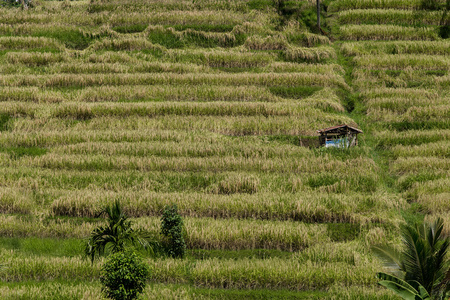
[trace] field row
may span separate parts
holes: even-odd
[[[102,13],[95,14],[95,13],[88,14],[82,11],[77,11],[69,9],[56,12],[46,11],[47,12],[19,13],[14,10],[0,8],[0,23],[12,25],[21,24],[52,24],[50,23],[97,27],[100,25],[118,26],[133,25],[140,25],[142,26],[155,25],[221,25],[232,28],[236,25],[246,22],[263,21],[268,16],[256,13],[247,13],[225,10],[221,10],[219,14],[217,10],[211,11],[205,10],[187,11],[177,10],[163,11],[141,12],[136,12],[118,11],[106,14]]]
[[[446,70],[415,70],[411,69],[397,70],[371,70],[355,69],[353,72],[354,78],[354,83],[358,88],[359,90],[363,90],[371,88],[381,88],[385,87],[394,88],[420,88],[425,89],[446,91],[450,85],[450,73]]]
[[[422,41],[431,41],[440,40],[437,29],[428,27],[408,27],[396,25],[343,25],[339,27],[339,37],[343,40],[391,40]]]
[[[29,48],[32,38],[45,37],[55,39],[69,49],[94,51],[103,50],[125,51],[140,50],[145,50],[156,55],[161,55],[165,50],[182,48],[188,46],[195,46],[205,48],[212,48],[219,47],[230,48],[245,45],[245,48],[253,50],[288,50],[288,48],[301,46],[306,47],[304,51],[313,46],[330,43],[329,39],[315,34],[298,32],[299,27],[286,27],[285,31],[279,32],[268,30],[259,23],[247,23],[234,26],[231,31],[219,32],[192,29],[166,27],[159,25],[150,25],[141,27],[140,32],[131,34],[122,34],[105,25],[97,28],[83,29],[76,25],[58,24],[37,24],[25,23],[14,26],[0,23],[0,34],[7,47],[11,47],[11,43],[7,43],[12,37],[21,38],[24,45]],[[61,50],[61,46],[54,45],[47,49]],[[121,31],[133,30],[124,27]]]
[[[392,111],[398,114],[407,112],[414,107],[417,109],[417,107],[426,107],[434,105],[437,109],[441,109],[445,105],[449,103],[449,98],[444,97],[435,99],[431,99],[427,97],[411,99],[407,97],[393,97],[391,98],[388,97],[384,98],[377,98],[367,99],[365,102],[368,108],[368,112],[371,110],[378,111],[381,109]]]
[[[372,54],[370,55],[389,54],[411,54],[426,55],[424,54],[433,55],[450,55],[450,41],[444,40],[438,41],[391,41],[387,42],[379,41],[374,42],[372,41],[346,42],[342,44],[341,51],[347,56]]]
[[[150,280],[154,282],[177,283],[193,282],[197,286],[212,288],[229,288],[252,289],[256,288],[301,290],[316,289],[323,289],[338,283],[343,286],[366,285],[371,286],[375,284],[376,280],[372,275],[380,266],[365,254],[356,254],[350,255],[345,251],[355,251],[355,245],[344,244],[340,247],[327,247],[332,250],[315,249],[315,252],[320,252],[323,259],[307,258],[314,252],[306,253],[305,258],[297,257],[290,259],[271,258],[267,259],[251,259],[229,260],[210,259],[197,261],[161,259],[147,261],[150,267]],[[2,272],[1,277],[3,281],[52,280],[92,280],[99,277],[100,265],[97,263],[92,266],[88,261],[79,258],[37,257],[27,257],[19,254],[3,251],[1,256],[10,262],[6,270]]]
[[[244,53],[236,55],[224,55],[221,57],[210,55],[204,52],[205,61],[198,64],[190,63],[153,62],[137,61],[132,61],[128,63],[95,63],[79,61],[62,62],[68,59],[62,55],[46,53],[45,54],[21,52],[7,52],[6,57],[7,63],[1,64],[0,69],[4,75],[9,74],[57,74],[61,73],[76,74],[97,74],[120,73],[176,73],[180,74],[189,73],[218,73],[223,69],[224,71],[249,72],[248,68],[253,68],[255,73],[288,73],[340,74],[344,72],[341,67],[335,64],[320,64],[316,65],[303,63],[275,62],[273,58],[265,53]],[[437,62],[445,60],[443,59],[435,58]]]
[[[0,80],[0,86],[28,86],[71,88],[76,88],[105,85],[114,85],[118,86],[127,85],[204,85],[237,86],[251,85],[262,86],[278,86],[293,87],[301,85],[308,86],[324,86],[341,88],[345,89],[349,89],[342,76],[307,73],[264,73],[260,74],[250,73],[226,74],[197,74],[156,73],[152,74],[107,74],[85,75],[58,74],[56,75],[4,75]]]
[[[374,88],[365,90],[360,92],[361,95],[365,101],[370,101],[374,100],[378,98],[389,98],[408,99],[413,102],[416,98],[424,98],[429,99],[430,102],[438,101],[439,97],[448,95],[448,92],[443,94],[442,90],[426,88],[428,89],[420,88],[388,88],[384,87],[382,88]]]
[[[194,287],[188,285],[172,284],[157,284],[153,283],[144,290],[142,298],[147,300],[198,299],[235,299],[238,297],[258,297],[262,295],[282,299],[285,297],[304,297],[310,299],[339,299],[348,300],[362,298],[369,300],[379,300],[377,299],[392,300],[397,299],[390,291],[373,286],[369,287],[348,287],[344,289],[338,283],[330,287],[329,292],[300,292],[281,290],[257,290],[214,289]],[[5,284],[0,287],[0,296],[6,300],[20,300],[78,299],[103,300],[100,285],[89,281],[80,283],[68,283],[31,281],[23,285],[16,283]]]
[[[354,9],[350,10],[340,11],[337,15],[336,19],[341,25],[348,24],[379,24],[412,25],[435,25],[435,26],[439,25],[443,16],[443,12],[437,11],[404,10],[401,9]],[[446,19],[450,18],[448,15]],[[444,18],[443,22],[445,22]]]
[[[395,111],[390,110],[381,108],[367,108],[367,115],[369,120],[379,122],[419,122],[442,123],[442,124],[441,128],[447,128],[442,126],[449,125],[450,109],[450,104],[433,105],[435,104],[429,104],[425,106],[412,106],[406,109],[405,111],[401,110]]]
[[[295,152],[291,146],[279,144],[267,145],[268,137],[255,137],[247,136],[244,140],[236,138],[220,137],[213,133],[193,131],[195,130],[186,131],[158,130],[154,128],[141,128],[131,129],[132,125],[128,126],[121,126],[121,122],[113,123],[108,119],[108,123],[117,129],[102,129],[96,130],[91,126],[83,126],[79,123],[69,130],[70,125],[58,120],[54,120],[49,124],[44,124],[39,120],[18,120],[12,126],[13,132],[3,131],[0,140],[5,147],[53,147],[68,144],[89,143],[159,143],[164,142],[168,145],[175,143],[192,143],[202,145],[206,150],[196,149],[194,153],[189,150],[184,150],[177,152],[176,147],[172,150],[164,150],[170,153],[180,153],[187,152],[198,155],[208,156],[209,151],[213,146],[216,153],[240,153],[245,157],[250,156],[248,151],[264,157],[271,157],[275,156],[290,157],[287,153],[299,154],[308,153],[307,149],[295,147]],[[436,130],[405,131],[401,132],[389,131],[380,131],[375,134],[375,139],[381,146],[410,145],[417,145],[450,140],[450,130]],[[224,145],[230,150],[220,150]],[[294,145],[299,142],[296,138]],[[161,154],[165,153],[161,149]]]
[[[257,297],[270,297],[274,299],[283,299],[301,297],[308,299],[316,299],[333,300],[340,299],[344,300],[359,299],[376,300],[380,299],[387,300],[394,300],[399,299],[389,291],[376,286],[353,286],[344,288],[338,283],[332,285],[327,292],[321,291],[300,291],[257,289],[253,290],[225,289],[215,289],[200,287],[194,287],[187,284],[182,284],[153,283],[144,290],[141,298],[150,300],[195,299],[213,299],[230,300],[242,297],[246,298]],[[19,299],[23,300],[58,299],[78,299],[105,300],[101,294],[101,285],[92,282],[72,283],[30,281],[25,284],[15,283],[8,283],[0,287],[0,296],[6,300],[15,300]]]
[[[312,156],[312,152],[306,148],[290,144],[286,145],[281,144],[275,145],[269,145],[261,140],[252,139],[246,140],[237,140],[224,137],[222,138],[195,141],[193,140],[162,142],[156,141],[149,138],[150,142],[135,141],[119,142],[112,141],[96,142],[79,142],[75,144],[71,144],[63,139],[48,139],[48,143],[36,143],[32,146],[45,147],[50,147],[52,153],[65,154],[81,154],[86,155],[99,154],[108,156],[117,155],[124,155],[140,157],[154,156],[167,157],[219,157],[230,156],[248,158],[263,158],[268,159],[272,158],[293,159],[301,158],[307,156]],[[26,143],[18,142],[14,133],[8,136],[2,137],[3,147],[22,147]]]
[[[422,5],[422,0],[336,0],[331,3],[328,10],[333,12],[346,10],[357,9],[407,9],[412,10],[418,8]],[[439,3],[444,3],[446,0],[438,0]]]
[[[89,120],[89,122],[77,122],[77,120],[52,119],[48,119],[49,125],[41,122],[47,118],[39,118],[37,110],[35,115],[29,107],[20,106],[16,106],[17,109],[8,111],[12,116],[17,116],[29,112],[31,117],[13,122],[23,130],[30,130],[35,131],[36,127],[30,126],[37,126],[46,130],[50,130],[54,129],[59,130],[71,127],[77,130],[108,130],[115,128],[122,130],[141,130],[172,131],[176,130],[183,131],[200,131],[213,132],[233,136],[256,135],[316,135],[318,129],[325,128],[338,124],[355,124],[353,120],[346,116],[326,113],[320,110],[308,110],[314,113],[310,118],[305,118],[274,116],[251,116],[247,117],[241,116],[237,117],[227,116],[179,116],[173,115],[163,116],[159,116],[151,118],[134,116],[133,118],[94,118]]]
[[[238,86],[210,86],[206,85],[188,86],[155,85],[147,86],[135,85],[137,86],[102,86],[71,90],[52,89],[33,87],[3,87],[0,96],[0,102],[13,102],[17,101],[24,102],[50,103],[69,102],[144,102],[148,101],[157,102],[161,101],[180,102],[210,102],[214,101],[231,102],[286,102],[296,103],[300,106],[306,103],[314,107],[339,111],[344,111],[340,100],[332,89],[319,87],[299,86],[290,88],[280,87]]]
[[[345,176],[340,175],[339,171],[326,173],[320,172],[312,174],[304,173],[293,174],[280,172],[276,173],[257,174],[253,173],[214,172],[214,170],[202,172],[160,172],[142,173],[135,170],[106,171],[98,172],[86,170],[82,171],[76,170],[63,170],[22,167],[3,167],[2,183],[6,186],[35,190],[46,189],[50,191],[56,189],[101,189],[119,191],[135,188],[147,191],[168,192],[192,191],[219,194],[232,194],[239,193],[250,194],[260,192],[270,192],[289,193],[302,192],[313,189],[317,189],[324,193],[357,191],[362,192],[376,192],[379,182],[378,176],[368,160],[362,167],[352,167],[352,172]],[[0,153],[3,164],[15,164],[7,153]],[[328,161],[334,162],[340,166],[350,165],[352,161],[342,162],[328,157]],[[46,197],[43,191],[35,195],[39,198]],[[17,156],[13,156],[12,159],[18,158],[27,153],[19,152]],[[39,148],[31,148],[30,153],[33,149],[36,153]],[[313,158],[317,161],[322,158]],[[52,198],[60,197],[57,195]]]
[[[224,102],[220,101],[212,102],[171,102],[167,101],[161,102],[129,103],[76,103],[70,102],[62,104],[48,104],[44,109],[40,104],[17,102],[5,102],[0,110],[0,114],[12,116],[27,116],[32,117],[44,114],[47,118],[58,118],[65,119],[86,120],[105,117],[121,117],[125,118],[134,117],[145,117],[152,118],[164,116],[186,116],[190,118],[204,116],[255,117],[259,116],[264,117],[301,117],[305,119],[323,117],[325,113],[314,107],[333,109],[323,100],[322,102],[313,100],[309,101],[298,101],[276,103],[258,102]],[[342,113],[343,109],[339,102],[334,103]],[[318,115],[312,115],[312,113],[318,113]]]
[[[184,224],[186,231],[185,236],[186,244],[189,249],[226,249],[231,250],[254,249],[275,249],[289,251],[297,251],[318,243],[330,242],[326,224],[306,224],[297,222],[283,221],[251,220],[198,218],[184,217]],[[78,219],[61,219],[33,220],[33,216],[28,221],[19,216],[9,216],[2,214],[0,218],[3,224],[0,228],[0,235],[7,237],[35,237],[76,238],[81,239],[87,237],[94,228],[103,222],[96,221],[92,222],[82,221]],[[161,226],[160,216],[155,217],[142,217],[134,220],[135,228],[143,230],[158,238]]]
[[[88,10],[90,13],[97,12],[119,11],[136,12],[146,11],[151,12],[161,10],[174,11],[193,11],[204,10],[221,11],[226,10],[247,12],[251,7],[251,1],[246,0],[244,1],[226,1],[226,2],[218,0],[202,0],[194,2],[185,0],[179,1],[135,1],[131,0],[119,1],[106,1],[108,2],[98,0],[90,2]],[[270,3],[266,4],[270,6]]]
[[[271,178],[280,181],[281,179],[274,176],[258,176],[246,174],[225,174],[223,179],[209,185],[204,193],[196,192],[158,192],[152,191],[157,185],[145,187],[139,190],[116,187],[110,190],[101,189],[92,184],[91,189],[70,190],[50,189],[38,195],[32,195],[32,187],[23,182],[20,187],[0,187],[0,212],[5,213],[29,214],[37,210],[46,211],[52,216],[94,217],[105,204],[119,199],[123,204],[125,212],[129,215],[137,217],[148,216],[159,216],[166,204],[176,203],[182,216],[199,217],[251,219],[313,222],[335,222],[344,223],[349,222],[362,224],[384,222],[382,223],[398,222],[395,210],[405,207],[406,203],[402,198],[374,191],[372,195],[345,190],[341,193],[333,193],[332,187],[356,184],[363,179],[347,176],[340,180],[338,176],[322,175],[303,178],[287,177],[285,183],[292,186],[290,193],[281,191],[282,186],[269,187],[267,181]],[[41,197],[46,199],[48,206],[41,206]],[[304,179],[295,185],[295,180]],[[267,192],[268,188],[274,191]]]
[[[148,39],[139,37],[120,37],[122,38],[106,39],[95,42],[84,50],[88,53],[99,51],[143,51],[150,52],[154,60],[160,59],[177,62],[183,61],[190,62],[205,61],[205,49],[213,46],[207,44],[210,38],[206,37],[201,37],[205,42],[199,45],[204,47],[201,51],[195,50],[186,50],[172,49],[175,45],[164,45],[170,47],[168,49],[162,45],[152,43]],[[311,47],[293,46],[285,38],[274,38],[270,36],[265,38],[259,37],[250,37],[242,41],[243,47],[236,47],[237,49],[254,50],[260,50],[264,51],[271,50],[277,51],[284,60],[296,62],[317,62],[326,61],[336,57],[335,50],[330,46]],[[225,62],[226,66],[226,60],[233,56],[235,52],[231,52],[231,54],[226,55],[222,55],[224,58],[219,57],[218,59]],[[315,43],[315,35],[311,38],[305,37],[305,43]],[[186,46],[180,42],[177,47],[181,47]],[[166,38],[161,41],[170,41],[170,38]],[[223,50],[217,50],[216,52],[223,53]],[[230,35],[231,42],[235,41]],[[225,45],[215,45],[223,47]],[[237,58],[241,61],[244,59]],[[241,65],[246,66],[243,62]],[[301,40],[304,37],[300,36]]]
[[[371,159],[363,158],[357,158],[344,161],[337,160],[326,157],[304,157],[296,160],[276,158],[269,159],[259,158],[248,158],[231,156],[217,157],[157,157],[153,156],[145,157],[132,157],[124,155],[114,157],[110,157],[106,155],[92,155],[58,154],[50,152],[39,156],[24,156],[19,159],[10,159],[8,154],[0,154],[0,165],[5,166],[17,167],[24,165],[42,168],[73,170],[96,170],[100,171],[123,170],[150,171],[195,172],[232,172],[236,171],[272,173],[291,173],[300,174],[328,172],[342,172],[352,170],[354,171],[361,170],[361,174],[370,174],[377,168]]]
[[[79,42],[85,51],[76,54],[87,62],[106,63],[118,63],[138,62],[141,58],[154,61],[194,63],[217,67],[254,67],[260,65],[264,66],[278,57],[287,61],[300,62],[314,62],[325,61],[337,57],[334,48],[324,46],[309,48],[319,43],[328,44],[329,40],[313,34],[296,33],[293,42],[307,47],[291,45],[290,41],[283,35],[269,36],[265,38],[252,36],[242,42],[244,46],[229,51],[208,49],[168,49],[163,46],[150,42],[147,38],[139,37],[118,36],[97,41],[90,41],[83,37]],[[66,46],[73,47],[77,46],[68,41],[41,37],[0,37],[0,50],[32,50],[58,52],[66,51]],[[63,61],[74,57],[73,53],[65,52],[65,54],[55,55],[33,53],[9,54],[11,62],[21,62],[32,66],[43,65],[59,60]],[[145,51],[153,54],[140,54],[126,53],[116,51],[136,51],[138,50]],[[262,52],[257,52],[248,53],[249,50],[274,50],[274,53]],[[94,51],[103,51],[104,53],[98,54]],[[206,44],[209,37],[204,37]],[[183,46],[180,41],[179,47]]]
[[[353,61],[358,68],[362,68],[368,70],[403,70],[407,69],[418,70],[450,70],[450,56],[429,55],[407,54],[395,54],[391,55],[363,55],[355,57]]]
[[[377,181],[375,174],[376,168],[371,160],[363,158],[344,161],[332,160],[325,158],[302,158],[295,161],[283,159],[244,158],[231,156],[198,158],[194,157],[140,157],[118,156],[111,158],[101,155],[74,155],[49,153],[34,157],[24,156],[19,159],[15,158],[9,158],[9,154],[0,153],[0,164],[4,167],[18,168],[23,165],[39,168],[65,170],[90,171],[117,171],[188,172],[256,172],[280,174],[290,173],[295,174],[308,175],[328,173],[329,178],[321,179],[332,181],[328,184],[331,191],[347,191],[352,186],[344,181],[335,181],[331,175],[341,172],[349,172],[362,177],[354,182],[361,185],[357,188],[366,191],[371,191],[377,187],[372,185]],[[417,157],[399,158],[391,164],[391,171],[396,174],[410,174],[416,172],[426,172],[436,175],[443,175],[450,169],[449,160],[445,157],[429,156],[431,157]],[[233,186],[240,184],[235,182],[232,186],[224,189],[233,190]],[[251,181],[246,183],[250,187],[255,183]],[[258,188],[254,187],[250,191]],[[323,183],[319,185],[328,185]]]
[[[40,37],[16,37],[10,36],[8,37],[0,37],[0,50],[29,50],[33,49],[37,50],[58,51],[65,51],[65,46],[57,40],[52,38]]]
[[[450,210],[450,206],[448,200],[450,195],[449,180],[446,176],[444,178],[425,181],[421,182],[417,182],[409,186],[408,190],[405,193],[407,198],[411,201],[417,203],[424,212],[430,214],[449,214]]]

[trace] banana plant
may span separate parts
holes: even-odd
[[[383,280],[379,283],[385,287],[392,290],[405,299],[426,299],[439,300],[448,298],[450,291],[450,263],[448,256],[450,249],[450,238],[445,236],[443,232],[444,226],[443,219],[439,218],[433,223],[416,224],[413,226],[403,226],[402,233],[403,249],[399,251],[386,246],[377,246],[372,248],[377,255],[384,260],[385,266],[389,267],[395,275],[391,275],[383,273],[378,273],[378,278]]]
[[[430,300],[431,297],[424,287],[420,284],[418,284],[418,290],[416,289],[405,281],[395,276],[380,272],[377,275],[380,280],[379,284],[391,290],[401,297],[406,300]]]

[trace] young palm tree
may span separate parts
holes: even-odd
[[[92,263],[95,259],[95,258],[104,254],[106,249],[113,253],[121,252],[125,250],[127,246],[139,246],[152,252],[152,241],[151,236],[141,231],[137,231],[132,228],[132,223],[125,214],[121,206],[119,201],[115,201],[112,205],[108,205],[100,212],[99,216],[106,215],[107,220],[107,224],[103,226],[100,226],[93,230],[85,246],[85,255],[89,257]]]
[[[383,280],[380,284],[393,290],[400,295],[404,294],[406,290],[417,292],[418,298],[402,296],[406,299],[444,299],[450,290],[450,275],[449,262],[446,256],[450,246],[450,239],[443,236],[443,232],[444,224],[442,219],[438,218],[434,223],[425,223],[421,225],[409,226],[403,226],[402,231],[403,251],[397,252],[387,247],[374,247],[375,252],[381,257],[395,270],[398,277],[382,273],[378,273],[378,277]]]

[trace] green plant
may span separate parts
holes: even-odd
[[[385,246],[374,247],[375,252],[387,262],[391,266],[395,266],[397,270],[397,274],[403,278],[380,273],[379,278],[385,280],[380,282],[380,284],[392,290],[406,299],[427,299],[427,293],[429,298],[434,299],[444,299],[450,290],[450,275],[449,262],[446,256],[450,246],[450,238],[443,236],[443,232],[444,224],[442,219],[438,218],[434,223],[425,223],[421,225],[417,224],[414,226],[406,225],[402,229],[403,250],[400,252]],[[409,294],[404,297],[406,289],[422,298],[415,298]]]
[[[180,215],[177,210],[177,207],[174,203],[173,205],[165,207],[161,221],[162,221],[161,231],[162,235],[166,238],[166,251],[169,256],[176,258],[183,258],[186,250],[186,246],[183,234],[183,221]]]
[[[8,114],[4,113],[0,113],[0,132],[3,131],[5,131],[9,129],[9,126],[8,126],[11,119],[11,116]]]
[[[14,0],[3,0],[0,2],[0,6],[20,6],[20,3]]]
[[[102,284],[102,291],[108,298],[119,300],[136,299],[139,294],[143,292],[146,282],[146,280],[149,275],[149,268],[135,252],[120,252],[111,256],[111,258],[103,265],[100,280]]]
[[[85,255],[89,257],[92,263],[98,255],[99,256],[104,254],[106,250],[116,253],[125,251],[127,245],[132,246],[138,246],[147,250],[153,251],[153,247],[156,243],[151,241],[150,236],[142,231],[137,231],[132,228],[132,223],[125,214],[119,201],[115,201],[112,205],[108,205],[100,212],[99,216],[106,215],[107,219],[107,225],[100,226],[93,230],[90,237],[85,246]]]
[[[405,281],[401,279],[391,275],[383,273],[378,273],[377,275],[382,281],[379,282],[379,284],[393,291],[404,299],[409,300],[423,300],[430,299],[430,295],[422,285],[418,284],[418,289],[413,287]]]
[[[420,7],[421,10],[438,10],[441,8],[440,1],[436,0],[421,0]]]

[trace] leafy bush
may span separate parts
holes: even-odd
[[[19,3],[14,0],[4,0],[0,1],[0,6],[19,6]]]
[[[0,132],[3,131],[5,131],[9,129],[9,127],[8,125],[11,118],[10,114],[0,113]]]
[[[183,258],[186,250],[186,246],[183,234],[183,223],[182,219],[177,210],[177,206],[174,204],[171,206],[166,206],[162,218],[162,226],[161,231],[162,235],[166,238],[165,245],[167,254],[172,257],[177,258]]]
[[[33,8],[34,7],[40,4],[38,0],[0,0],[0,6],[13,6],[18,7],[23,5],[26,10],[29,7]]]
[[[420,4],[420,9],[425,10],[438,10],[441,8],[440,1],[436,0],[422,0]]]
[[[138,295],[143,292],[146,283],[146,279],[149,275],[149,270],[147,265],[142,260],[142,259],[133,252],[119,252],[115,254],[103,265],[100,280],[102,284],[102,291],[108,298],[119,300],[136,299]]]
[[[407,225],[402,227],[402,235],[403,247],[401,251],[387,246],[372,247],[376,254],[382,258],[390,269],[395,271],[395,275],[382,273],[378,273],[378,278],[382,280],[379,284],[393,291],[398,295],[405,299],[446,299],[450,290],[450,272],[447,254],[450,247],[450,239],[444,235],[444,222],[442,218],[438,218],[434,223],[417,223],[413,225]]]

